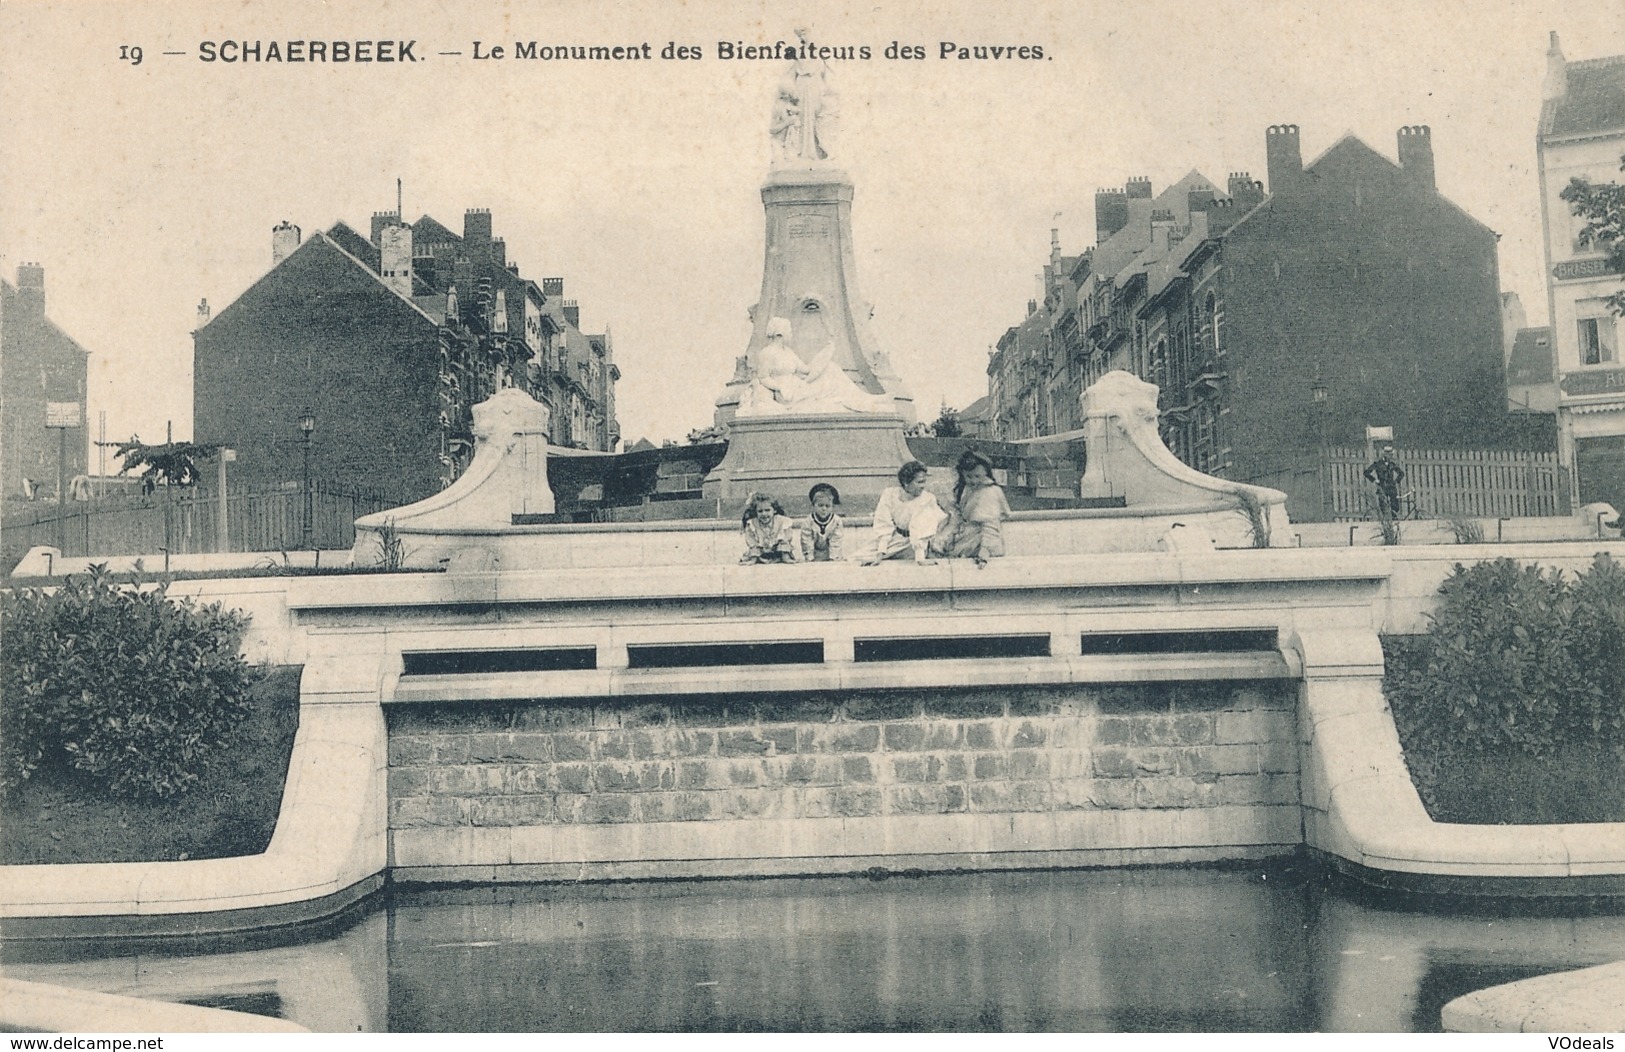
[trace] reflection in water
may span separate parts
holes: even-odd
[[[981,874],[876,880],[862,878],[395,890],[379,909],[345,930],[289,945],[180,954],[166,948],[112,957],[97,943],[76,960],[7,945],[4,971],[13,977],[276,1013],[317,1030],[478,1031],[849,1030],[1188,1031],[1437,1029],[1439,1008],[1454,996],[1498,982],[1625,958],[1625,915],[1576,904],[1532,916],[1515,907],[1459,914],[1363,900],[1333,887],[1318,867],[1298,862],[1248,869],[1152,869]]]

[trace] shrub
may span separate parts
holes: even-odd
[[[1440,589],[1440,605],[1423,637],[1385,639],[1385,691],[1406,729],[1407,753],[1424,765],[1442,756],[1483,754],[1509,748],[1534,757],[1547,756],[1566,744],[1591,743],[1618,751],[1625,749],[1625,572],[1605,554],[1598,555],[1590,571],[1571,582],[1560,573],[1500,559],[1465,568],[1458,564]]]
[[[1462,515],[1451,515],[1446,519],[1446,523],[1453,535],[1455,544],[1480,544],[1485,542],[1485,535],[1481,524],[1475,519]]]
[[[241,613],[167,597],[167,584],[129,589],[114,584],[103,566],[70,577],[53,590],[27,589],[0,594],[0,624],[6,641],[0,656],[0,717],[6,730],[0,753],[0,786],[13,787],[46,766],[79,772],[116,797],[165,798],[187,791],[214,752],[250,712],[247,690],[256,674],[238,652],[249,619]]]

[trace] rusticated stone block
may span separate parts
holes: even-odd
[[[1258,774],[1221,777],[1216,788],[1220,802],[1230,804],[1297,804],[1301,799],[1297,776],[1293,774]]]
[[[554,731],[565,730],[587,730],[594,725],[591,705],[543,703],[520,707],[514,715],[513,728],[519,730]]]
[[[969,757],[959,753],[950,753],[942,757],[944,766],[942,776],[943,780],[953,782],[965,782],[971,778]]]
[[[750,788],[762,785],[765,781],[762,761],[736,761],[725,763],[727,782],[730,786]]]
[[[620,718],[621,727],[629,729],[660,727],[666,725],[670,720],[670,711],[665,705],[648,703],[634,705],[621,711]]]
[[[478,826],[513,826],[550,824],[555,821],[554,798],[550,795],[528,795],[476,799],[473,803],[472,824]]]
[[[587,793],[593,790],[591,766],[585,763],[554,764],[551,776],[553,786],[557,791],[567,793]]]
[[[1012,750],[1008,755],[1008,777],[1013,781],[1043,779],[1050,778],[1050,769],[1049,758],[1045,751],[1030,748]]]
[[[1133,809],[1136,805],[1136,788],[1133,779],[1113,778],[1093,781],[1089,790],[1089,796],[1095,807],[1102,809]]]
[[[707,760],[687,760],[676,763],[676,788],[684,790],[701,790],[725,787],[728,783],[726,765]]]
[[[966,719],[987,718],[1001,718],[1005,712],[1005,699],[1002,694],[988,691],[952,692],[930,694],[923,699],[923,713],[928,718]]]
[[[969,787],[970,805],[974,811],[993,813],[1024,812],[1048,810],[1049,804],[1049,783],[1037,782],[987,782],[973,784]]]
[[[1089,779],[1093,777],[1094,771],[1091,751],[1087,749],[1065,749],[1046,751],[1049,773],[1051,779]]]
[[[1260,743],[1276,740],[1295,740],[1296,730],[1289,714],[1274,710],[1259,709],[1242,712],[1228,711],[1216,714],[1215,741],[1221,744],[1238,743]]]
[[[795,816],[803,818],[827,818],[837,814],[837,789],[829,787],[811,787],[796,790],[794,797],[795,802],[794,806]]]
[[[456,796],[497,795],[503,791],[505,767],[497,765],[467,765],[437,768],[433,769],[430,785],[431,792]]]
[[[1000,748],[1000,736],[997,724],[989,720],[964,724],[964,744],[967,749],[976,750],[994,750]]]
[[[797,750],[797,729],[792,725],[765,726],[761,731],[761,736],[771,747],[771,752],[776,755],[794,755]]]
[[[721,797],[720,814],[724,817],[754,819],[783,817],[787,800],[793,795],[777,790],[735,790],[717,794]]]
[[[554,734],[553,741],[554,757],[556,762],[578,762],[590,760],[593,756],[591,739],[587,733],[579,732]]]
[[[390,802],[390,824],[392,828],[448,827],[469,824],[473,801],[464,797],[438,796],[413,796],[393,798]]]
[[[928,750],[939,751],[955,750],[963,747],[964,735],[963,725],[954,722],[928,721],[924,726],[925,738],[923,747]]]
[[[991,753],[977,755],[971,758],[973,762],[972,771],[973,777],[978,780],[985,780],[1004,779],[1007,774],[1007,763],[1004,754]]]
[[[1226,681],[1189,681],[1175,684],[1172,693],[1174,707],[1181,711],[1210,711],[1227,708],[1231,703],[1234,695],[1234,685]]]
[[[1173,740],[1183,744],[1205,744],[1213,741],[1214,721],[1210,714],[1202,713],[1180,713],[1172,721]]]
[[[1181,777],[1155,777],[1139,779],[1135,782],[1137,807],[1156,809],[1183,808],[1212,806],[1218,802],[1217,786],[1199,784],[1194,779]]]
[[[787,723],[791,724],[812,723],[826,723],[834,720],[839,707],[835,698],[823,695],[796,695],[787,697],[769,697],[758,700],[754,707],[754,718],[761,723]]]
[[[508,759],[516,761],[551,761],[555,759],[552,735],[543,733],[520,731],[512,734],[507,745]]]
[[[669,707],[670,719],[674,725],[689,727],[721,727],[729,724],[729,715],[721,697],[714,699],[709,698],[674,700]]]
[[[889,758],[891,781],[895,783],[920,783],[941,781],[945,773],[946,765],[942,757],[934,754],[919,754],[917,755],[897,755]]]
[[[842,786],[837,789],[835,795],[835,814],[844,817],[857,817],[880,815],[882,803],[881,790],[877,787]]]
[[[555,798],[555,809],[556,821],[560,823],[574,823],[579,821],[579,816],[582,805],[592,797],[582,794],[557,794]],[[631,797],[622,796],[616,798],[630,801]]]
[[[1130,754],[1137,775],[1164,776],[1177,774],[1181,767],[1182,750],[1158,748],[1141,748],[1132,750]]]
[[[1300,764],[1299,746],[1295,740],[1278,740],[1258,745],[1260,771],[1268,773],[1298,772]]]
[[[1259,769],[1257,747],[1252,745],[1209,745],[1186,748],[1183,753],[1181,772],[1187,774],[1210,773],[1222,775],[1257,773]]]
[[[631,796],[624,794],[595,794],[580,799],[576,806],[575,821],[582,824],[602,824],[631,822],[638,819]]]
[[[1169,684],[1122,684],[1099,688],[1100,713],[1107,714],[1167,713],[1172,707],[1172,690]]]
[[[630,760],[632,755],[630,735],[621,730],[595,732],[592,736],[592,743],[595,757],[599,759],[612,760]]]
[[[1133,759],[1128,750],[1116,748],[1094,750],[1092,757],[1094,774],[1101,779],[1132,778],[1137,772]]]
[[[654,727],[627,731],[627,738],[631,751],[632,758],[639,760],[657,760],[669,758],[671,754],[666,731],[663,727]]]
[[[553,769],[552,765],[543,763],[518,763],[506,765],[504,788],[506,794],[524,795],[552,791],[555,787],[550,778]]]
[[[891,723],[884,726],[883,737],[885,748],[889,751],[916,751],[923,748],[925,740],[924,728],[921,724],[899,723]]]
[[[931,814],[964,811],[968,805],[964,786],[948,784],[944,785],[909,785],[888,787],[885,791],[887,811],[893,814]]]
[[[670,733],[668,740],[670,750],[676,756],[710,756],[716,754],[717,737],[715,731],[705,730],[677,730]]]
[[[1133,744],[1140,746],[1163,746],[1177,743],[1178,739],[1171,719],[1163,716],[1143,716],[1132,719]]]
[[[433,738],[396,735],[392,733],[388,745],[389,766],[406,766],[431,763],[434,755],[434,742]]]
[[[721,757],[763,755],[769,752],[770,743],[753,731],[737,730],[728,730],[720,733],[718,739],[718,752]]]
[[[841,775],[843,783],[854,784],[871,784],[875,779],[870,757],[866,756],[842,756],[841,761]]]
[[[388,770],[387,780],[388,792],[393,797],[400,797],[426,795],[434,789],[434,768],[426,767],[393,767]]]
[[[767,761],[769,777],[775,784],[796,785],[836,785],[842,781],[842,768],[841,757],[806,755],[771,759]]]
[[[1010,747],[1014,749],[1038,747],[1044,745],[1048,737],[1046,728],[1041,723],[1030,721],[1022,721],[1017,726],[1010,739]]]
[[[641,822],[707,821],[717,817],[716,794],[700,792],[654,792],[633,798]]]
[[[470,763],[487,763],[504,762],[512,758],[509,753],[509,736],[505,733],[480,733],[467,736],[468,756]]]
[[[434,749],[433,762],[438,765],[455,765],[468,763],[470,757],[468,735],[442,735],[434,740]]]
[[[1052,807],[1057,810],[1091,810],[1097,807],[1093,793],[1094,783],[1088,779],[1068,779],[1053,782],[1050,788]]]
[[[666,765],[654,762],[621,762],[605,761],[593,765],[592,771],[593,787],[597,792],[629,792],[673,788],[674,778]]]
[[[903,720],[917,717],[921,710],[921,701],[913,694],[886,692],[862,694],[849,698],[842,707],[845,718],[854,722]]]
[[[1135,722],[1132,718],[1120,716],[1102,717],[1097,723],[1095,739],[1097,744],[1107,746],[1128,745],[1133,743]]]
[[[812,732],[813,748],[820,752],[841,753],[871,753],[879,750],[882,728],[876,724],[857,725],[847,724],[833,724],[826,727],[815,727]]]

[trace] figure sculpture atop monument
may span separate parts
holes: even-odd
[[[770,135],[774,143],[773,162],[774,166],[800,166],[828,160],[827,140],[834,113],[834,93],[829,87],[827,62],[806,57],[805,52],[808,42],[808,30],[798,27],[796,34],[804,50],[781,77],[770,123]]]

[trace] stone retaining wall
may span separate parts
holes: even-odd
[[[392,705],[388,710],[391,829],[708,822],[744,819],[814,819],[985,813],[1152,810],[1296,806],[1299,801],[1295,684],[1213,682],[1054,688],[1014,688],[879,692],[841,695],[682,697],[637,704],[549,702]],[[1033,845],[1034,849],[1133,845]]]

